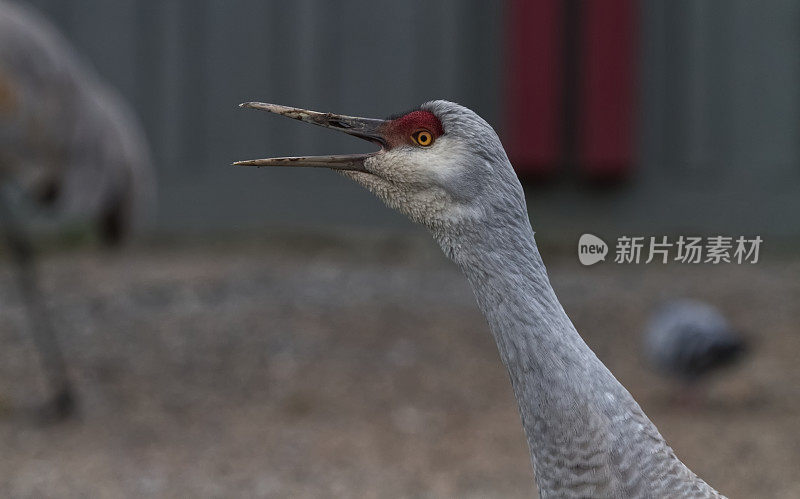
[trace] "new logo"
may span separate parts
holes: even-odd
[[[588,233],[580,236],[578,244],[578,255],[580,263],[586,266],[592,265],[604,260],[608,252],[608,246],[603,240],[596,236]]]

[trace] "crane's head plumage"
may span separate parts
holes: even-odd
[[[341,131],[375,143],[381,148],[372,154],[272,158],[236,162],[235,165],[325,167],[338,170],[355,180],[377,195],[389,205],[430,228],[438,229],[481,218],[498,209],[524,211],[522,190],[497,135],[490,125],[471,110],[451,102],[439,100],[425,103],[417,109],[382,120],[351,117],[263,103],[244,103],[242,107],[260,109],[317,125]]]

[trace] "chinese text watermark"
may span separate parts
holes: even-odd
[[[754,264],[758,262],[760,249],[763,239],[759,236],[748,238],[744,236],[728,236],[719,235],[710,237],[681,236],[671,239],[666,236],[621,236],[617,238],[614,250],[614,262],[619,264],[662,263],[676,262],[690,264],[708,263],[713,264],[727,263],[740,264]],[[609,251],[608,245],[600,238],[591,234],[583,234],[578,241],[578,254],[581,264],[589,266],[604,260]]]

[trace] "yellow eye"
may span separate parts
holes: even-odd
[[[419,145],[425,147],[430,146],[434,141],[432,133],[427,130],[418,130],[412,134],[412,139]]]

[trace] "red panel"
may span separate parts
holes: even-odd
[[[561,0],[510,0],[509,10],[508,95],[504,133],[505,144],[511,160],[520,175],[530,177],[546,177],[553,173],[562,160],[562,129],[563,75],[562,44],[563,9]]]
[[[582,173],[591,178],[605,180],[623,177],[632,170],[634,159],[634,114],[636,98],[635,83],[635,35],[636,11],[634,0],[586,0],[581,3],[583,10],[582,15],[583,35],[581,54],[581,75],[578,126],[578,159]]]

